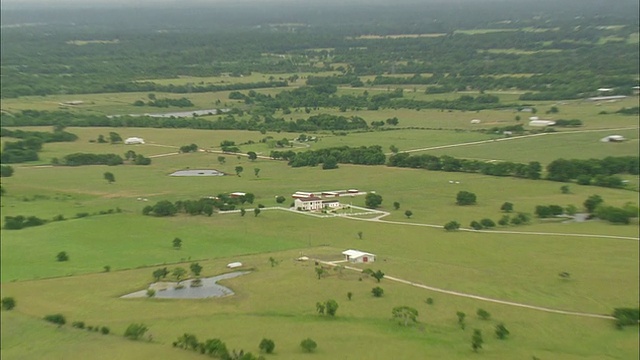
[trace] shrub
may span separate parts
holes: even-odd
[[[490,319],[491,316],[490,313],[483,309],[478,309],[477,312],[478,318],[479,316],[482,320],[486,320]]]
[[[125,329],[124,337],[133,340],[139,340],[148,331],[148,327],[141,323],[137,324],[133,323],[128,326],[126,330]]]
[[[103,325],[100,329],[100,332],[104,335],[106,335],[110,333],[110,329],[108,327],[104,326]]]
[[[476,195],[473,193],[466,191],[459,191],[456,197],[456,204],[459,205],[472,205],[476,204]]]
[[[374,297],[382,297],[384,290],[380,287],[374,287],[371,291]]]
[[[81,321],[75,321],[72,323],[72,327],[80,329],[84,329],[85,327],[85,323]]]
[[[489,228],[497,226],[496,225],[496,223],[492,220],[488,218],[485,218],[480,221],[481,225],[485,228]]]
[[[56,324],[60,326],[64,325],[66,322],[66,321],[65,317],[61,314],[53,314],[51,315],[46,315],[43,319],[47,321]]]
[[[2,307],[3,309],[9,311],[16,307],[16,302],[14,298],[12,297],[3,297],[1,301]]]
[[[460,224],[456,221],[451,221],[444,225],[444,229],[447,231],[454,231],[459,229],[460,228]]]
[[[64,262],[69,260],[69,256],[68,255],[65,251],[60,251],[56,256],[56,260],[59,262]]]
[[[313,340],[310,338],[308,338],[301,341],[300,345],[303,349],[305,351],[310,353],[314,351],[317,347],[317,343]]]
[[[264,352],[269,354],[273,353],[273,351],[275,348],[275,344],[273,340],[269,339],[263,338],[260,343],[259,345],[259,349]]]

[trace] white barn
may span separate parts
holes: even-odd
[[[128,145],[139,144],[145,144],[145,143],[144,139],[137,137],[128,137],[124,142],[124,144]]]
[[[626,140],[623,136],[619,135],[610,135],[605,137],[600,140],[602,142],[621,142]]]
[[[349,249],[349,250],[344,251],[341,253],[345,256],[345,260],[346,260],[353,263],[367,263],[374,262],[375,260],[375,255],[370,253],[363,252],[358,250]]]

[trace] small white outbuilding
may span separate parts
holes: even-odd
[[[623,136],[619,135],[610,135],[605,137],[600,140],[602,142],[621,142],[626,140]]]
[[[479,119],[473,119],[469,122],[472,124],[480,124],[481,122],[481,120]]]
[[[370,253],[362,252],[363,251],[349,249],[349,250],[344,251],[341,253],[345,256],[345,260],[346,260],[353,263],[367,263],[374,262],[375,260],[375,255]]]
[[[124,144],[127,145],[141,144],[145,144],[145,143],[144,139],[137,137],[130,137],[126,139],[125,138]]]
[[[230,269],[242,267],[244,265],[240,262],[234,262],[227,264],[227,268],[231,268]]]

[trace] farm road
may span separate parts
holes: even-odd
[[[551,313],[584,317],[612,320],[616,318],[608,315],[569,311],[568,311],[519,303],[490,298],[471,294],[458,292],[430,286],[425,285],[398,278],[385,275],[384,278],[393,281],[424,289],[445,294],[462,297],[505,305],[524,308]],[[337,266],[337,262],[329,262],[316,259],[311,259],[320,263],[331,266]],[[346,266],[343,268],[355,271],[361,272],[364,270],[354,267]]]
[[[541,136],[552,135],[570,134],[592,132],[599,132],[625,130],[636,130],[640,128],[636,127],[626,127],[624,128],[612,128],[602,129],[582,130],[570,131],[547,133],[542,133],[518,136],[501,138],[488,140],[484,140],[472,142],[444,145],[424,148],[412,149],[398,152],[401,153],[406,153],[419,152],[440,149],[464,146],[475,145],[498,142],[501,141],[506,141],[529,138]],[[385,155],[391,155],[394,153],[388,153]]]

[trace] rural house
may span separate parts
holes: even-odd
[[[346,260],[353,263],[367,263],[374,262],[375,260],[375,255],[370,253],[363,252],[356,250],[349,249],[349,250],[344,251],[341,253],[345,256],[345,260]]]
[[[323,209],[323,202],[321,198],[313,196],[309,196],[311,197],[297,198],[295,199],[294,204],[295,208],[299,210],[310,211],[318,211]]]
[[[128,145],[139,144],[145,144],[144,139],[137,137],[128,137],[124,142],[124,144]]]

